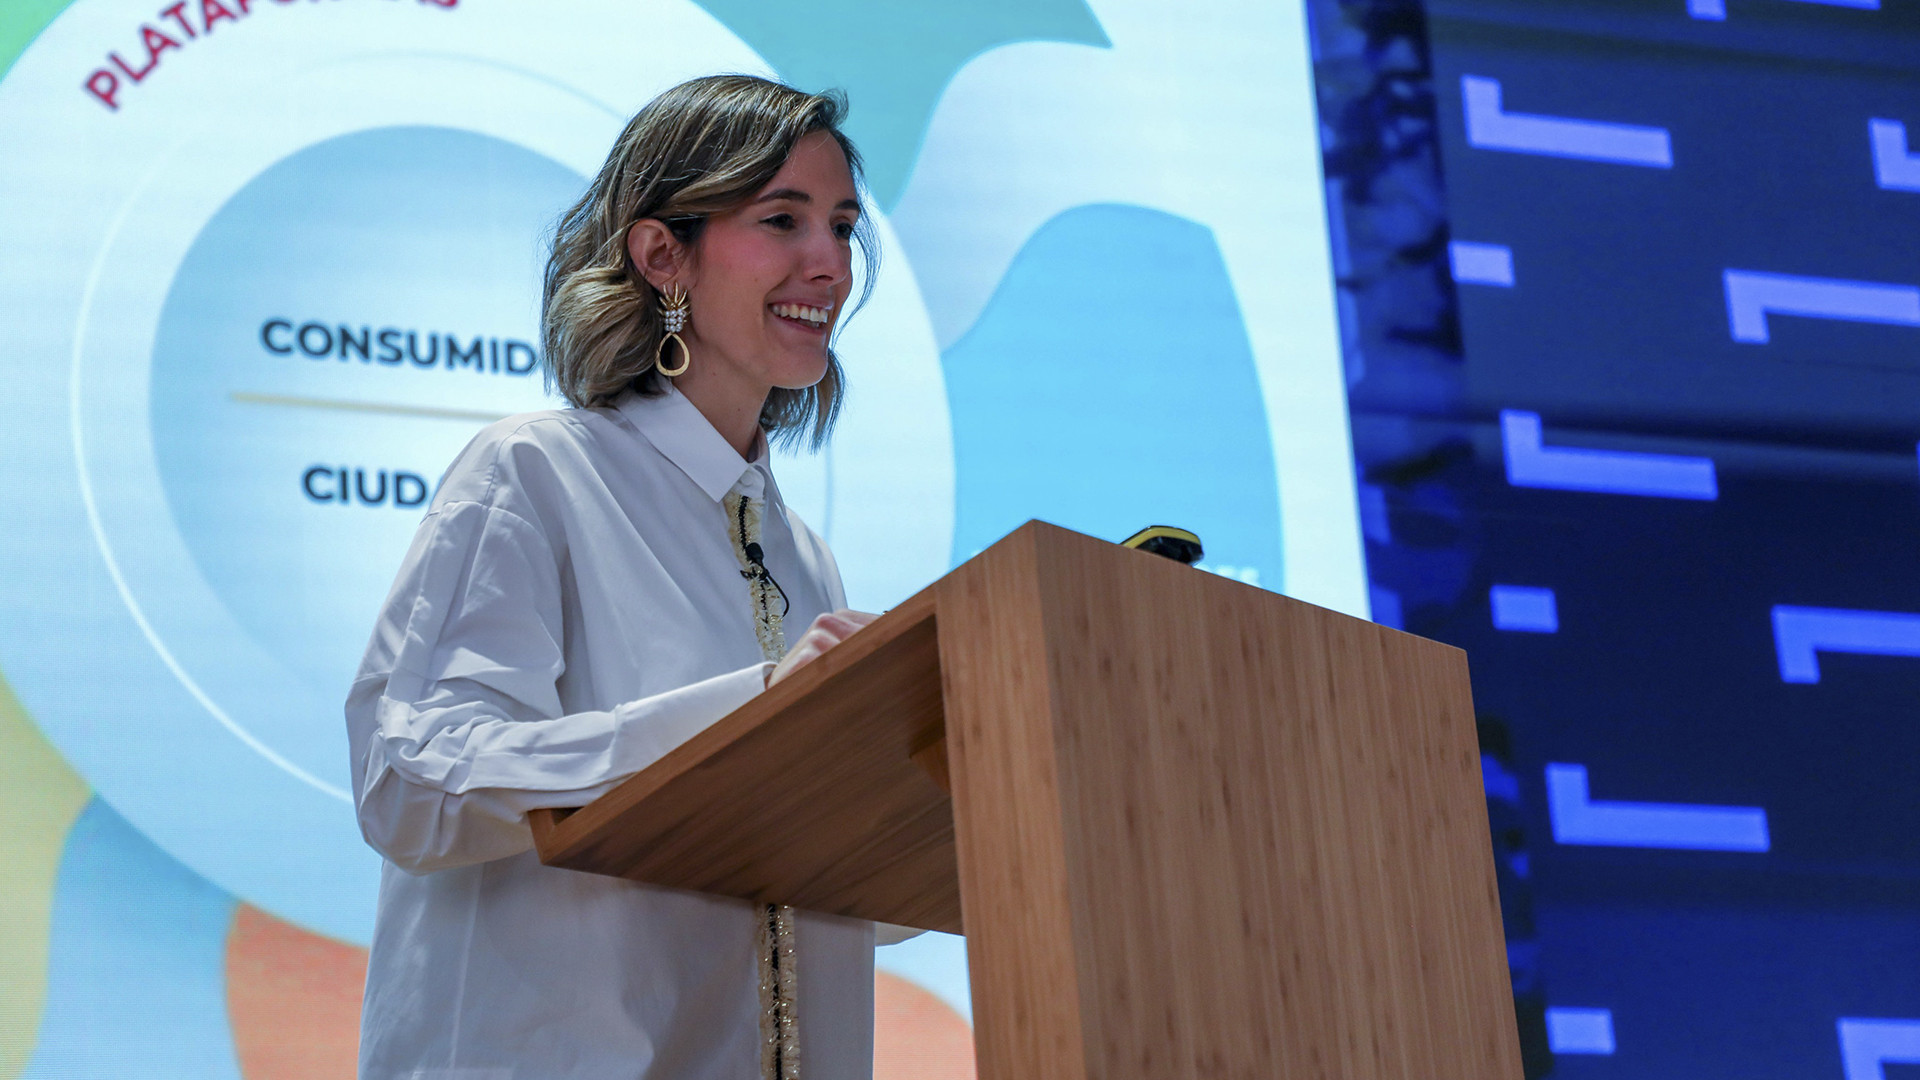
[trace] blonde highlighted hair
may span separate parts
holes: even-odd
[[[657,292],[631,263],[626,241],[630,226],[646,217],[661,220],[681,243],[696,244],[708,217],[744,206],[777,174],[801,137],[825,130],[841,146],[858,185],[862,174],[859,153],[840,129],[848,105],[840,93],[808,94],[766,79],[742,74],[691,79],[660,94],[631,119],[584,196],[558,221],[545,274],[542,303],[542,338],[547,384],[577,408],[607,404],[628,390],[651,395],[665,392],[665,377],[655,370],[655,357],[664,332]],[[844,374],[831,349],[826,374],[816,385],[802,389],[773,388],[759,420],[771,439],[820,446],[830,432],[844,395]],[[853,232],[866,264],[861,303],[871,294],[879,252],[864,214]]]

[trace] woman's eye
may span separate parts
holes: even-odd
[[[795,223],[792,214],[782,213],[771,216],[762,222],[782,231],[793,228]]]
[[[834,225],[834,233],[837,238],[844,241],[851,239],[854,232],[854,227],[853,223],[844,222]]]

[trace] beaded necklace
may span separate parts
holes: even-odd
[[[769,903],[762,908],[759,930],[760,985],[761,1073],[763,1080],[798,1080],[800,1075],[796,1007],[797,971],[795,962],[793,909]],[[783,591],[766,568],[761,543],[764,501],[731,492],[724,501],[734,551],[749,585],[756,633],[764,659],[778,662],[786,653],[783,618],[789,606]]]

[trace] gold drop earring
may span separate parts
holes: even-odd
[[[665,333],[658,347],[656,355],[656,369],[664,376],[671,378],[684,374],[690,366],[690,350],[681,335],[686,326],[689,313],[689,302],[685,288],[676,283],[660,292],[661,312]],[[679,366],[669,367],[668,362],[670,346],[677,347],[679,354]]]

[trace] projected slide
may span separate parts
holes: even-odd
[[[915,22],[884,3],[840,5],[885,29],[883,49],[791,34],[792,10],[772,3],[671,0],[209,0],[156,9],[150,0],[76,0],[47,21],[0,80],[0,260],[6,341],[0,579],[0,673],[20,708],[0,707],[6,737],[52,747],[79,802],[46,861],[46,1024],[0,1031],[30,1071],[109,1052],[71,1034],[112,992],[86,981],[101,897],[197,912],[151,961],[207,981],[179,1001],[227,993],[218,961],[239,918],[350,947],[367,942],[378,863],[355,829],[340,702],[392,575],[448,461],[484,423],[559,404],[543,390],[536,316],[545,231],[598,167],[628,115],[661,89],[700,73],[748,70],[852,92],[852,134],[868,155],[883,262],[872,301],[840,333],[852,393],[832,449],[775,463],[788,501],[834,545],[856,607],[892,605],[1030,516],[1115,539],[1158,521],[1198,530],[1214,571],[1364,615],[1367,606],[1301,13],[1244,0],[1196,16],[1151,3],[1054,0],[1021,10],[959,4]],[[922,943],[890,963],[966,1015],[958,946]],[[231,1071],[196,1050],[181,1058],[181,1075]],[[35,1030],[61,1041],[33,1057]]]

